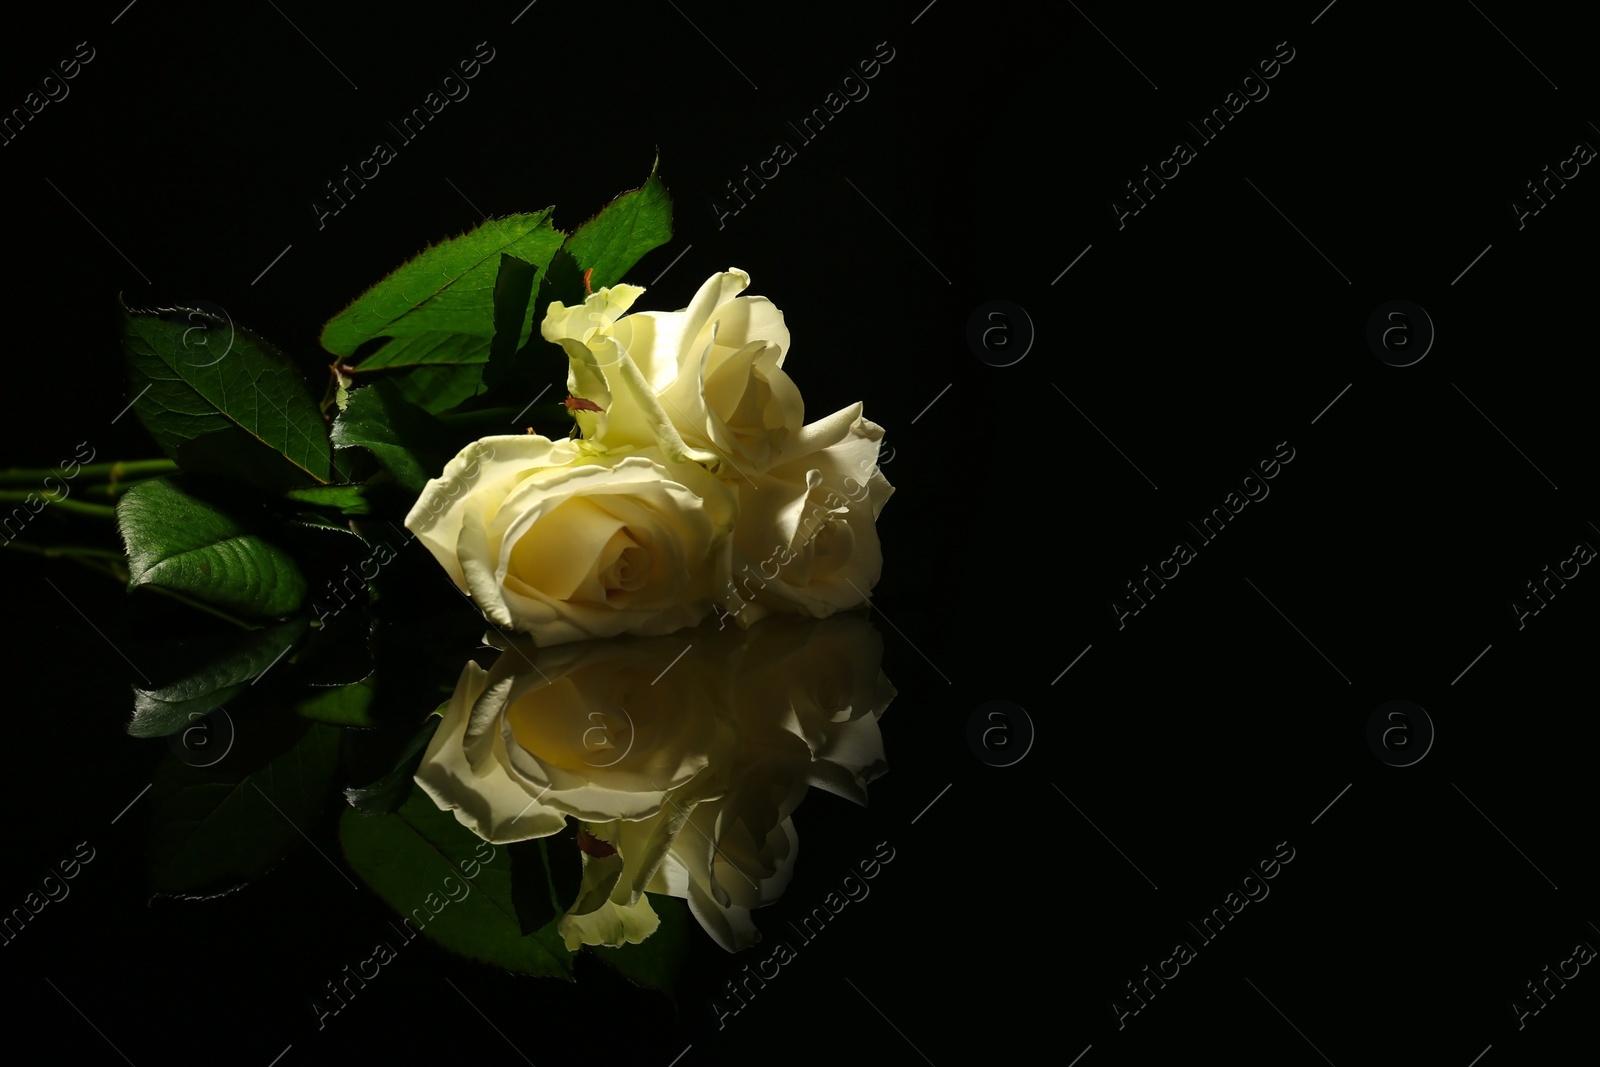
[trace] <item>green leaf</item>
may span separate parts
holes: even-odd
[[[367,816],[388,814],[398,809],[411,793],[417,767],[441,720],[438,715],[429,715],[427,721],[415,734],[397,759],[393,768],[368,786],[356,788],[348,788],[344,791],[347,802],[356,810]]]
[[[284,496],[291,501],[319,508],[333,509],[346,516],[360,516],[371,514],[371,506],[367,498],[367,487],[363,485],[325,485],[290,490]]]
[[[488,221],[469,232],[430,247],[368,290],[326,324],[321,339],[324,349],[347,360],[368,343],[384,338],[383,343],[356,362],[357,373],[425,364],[465,365],[486,363],[495,329],[493,294],[503,252],[543,270],[565,237],[551,226],[549,210]],[[528,317],[519,325],[518,344],[530,333],[532,323]]]
[[[535,396],[544,386],[554,382],[564,383],[567,375],[568,357],[560,345],[545,341],[541,334],[536,331],[530,334],[524,346],[517,350],[498,349],[482,373],[483,383],[502,397],[511,389],[522,395]],[[582,273],[575,260],[565,248],[557,252],[539,277],[534,299],[533,322],[542,323],[551,303],[558,300],[569,306],[583,303],[585,298]]]
[[[535,319],[542,324],[551,303],[559,300],[567,307],[584,302],[586,295],[584,291],[583,270],[567,247],[556,253],[540,280],[536,298]],[[568,360],[560,345],[545,341],[542,334],[530,335],[525,351],[540,346],[547,346],[554,354],[564,372]]]
[[[355,368],[356,382],[367,382],[380,379],[392,381],[407,399],[434,413],[447,410],[476,394],[481,387],[484,369],[489,356],[489,341],[486,337],[429,332],[393,339]]]
[[[660,919],[658,929],[641,943],[612,948],[596,946],[591,948],[596,957],[635,983],[661,992],[676,1004],[678,988],[686,974],[691,937],[699,926],[692,918],[686,900],[648,892],[649,903]]]
[[[179,681],[157,690],[135,689],[135,715],[126,729],[131,736],[148,738],[171,734],[230,700],[250,682],[274,665],[307,629],[305,619],[296,619],[245,634],[235,648]]]
[[[448,429],[436,418],[404,398],[393,383],[380,380],[351,392],[348,406],[335,421],[332,433],[333,443],[340,448],[361,447],[368,449],[402,486],[419,494],[428,480],[439,476],[458,450]]]
[[[508,358],[516,352],[521,343],[520,325],[528,318],[529,301],[532,297],[537,270],[530,264],[508,254],[502,254],[493,296],[494,332],[490,350],[490,361]]]
[[[571,977],[572,959],[553,923],[530,935],[522,935],[513,901],[511,861],[506,848],[484,842],[462,826],[449,811],[441,811],[420,788],[395,813],[369,817],[352,808],[342,813],[340,838],[349,864],[391,907],[420,926],[427,935],[450,950],[518,973]]]
[[[484,385],[483,379],[488,364],[470,364],[466,365],[426,365],[395,373],[385,373],[380,378],[393,382],[404,397],[430,413],[437,414],[451,410],[480,393]],[[370,380],[370,376],[360,376],[358,380]]]
[[[117,522],[129,559],[129,590],[145,585],[159,586],[247,616],[277,618],[293,612],[305,598],[306,583],[292,556],[263,537],[238,505],[224,504],[218,495],[204,491],[191,479],[161,478],[136,484],[121,497],[117,507]]]
[[[158,896],[207,897],[232,891],[260,876],[305,840],[300,834],[315,821],[337,765],[340,730],[319,724],[301,725],[302,730],[285,749],[270,720],[260,718],[240,729],[235,749],[213,767],[193,767],[169,755],[156,772],[151,804],[156,825],[150,843],[151,882]],[[249,747],[269,750],[255,753],[260,762],[251,764]]]
[[[593,218],[578,228],[563,247],[576,261],[581,271],[593,270],[589,285],[593,291],[617,284],[643,255],[668,241],[671,236],[671,198],[654,165],[644,186],[622,194]]]
[[[367,712],[373,697],[372,679],[327,690],[297,703],[296,710],[301,717],[339,727],[367,729],[375,728],[377,724]]]
[[[136,414],[166,453],[187,470],[221,471],[273,489],[329,480],[331,455],[325,426],[303,379],[277,348],[222,316],[195,309],[124,309],[123,336]]]

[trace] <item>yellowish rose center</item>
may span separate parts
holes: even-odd
[[[565,501],[535,523],[512,548],[507,574],[554,598],[574,603],[612,604],[645,587],[654,575],[654,560],[648,546],[649,539],[636,533],[634,528],[592,498],[579,497]]]

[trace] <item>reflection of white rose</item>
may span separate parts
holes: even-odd
[[[768,471],[737,484],[740,511],[735,533],[730,579],[717,590],[725,612],[745,627],[772,613],[796,613],[820,618],[862,604],[881,575],[882,556],[875,523],[893,488],[877,467],[883,428],[862,417],[859,403],[803,428]]]
[[[534,434],[485,438],[466,447],[423,492],[405,522],[493,623],[531,633],[541,645],[628,633],[659,634],[694,624],[710,610],[711,587],[725,571],[725,536],[734,519],[733,493],[697,464],[674,462],[657,448],[603,448],[586,442],[552,441]]]
[[[750,911],[777,900],[791,880],[799,839],[790,816],[813,785],[865,806],[867,784],[887,771],[878,719],[897,693],[881,670],[882,638],[865,618],[845,615],[821,621],[776,618],[741,634],[743,651],[731,673],[732,703],[743,744],[720,797],[697,805],[646,889],[684,898],[701,926],[725,949],[736,952],[761,940]]]
[[[573,396],[591,400],[604,410],[576,414],[584,436],[620,443],[657,444],[673,455],[680,445],[726,477],[735,476],[723,463],[740,471],[764,471],[803,425],[803,403],[798,389],[782,369],[791,338],[780,311],[764,297],[738,296],[750,283],[744,271],[732,270],[711,276],[683,311],[625,313],[645,290],[622,284],[595,292],[580,306],[551,305],[541,331],[546,340],[561,344],[570,358],[569,391]]]
[[[752,775],[743,789],[724,798],[697,806],[690,815],[687,827],[673,838],[671,850],[646,888],[653,892],[684,898],[701,927],[728,952],[756,945],[762,938],[750,915],[752,910],[777,901],[790,883],[798,854],[798,836],[790,815],[806,792],[804,781]]]
[[[641,940],[656,928],[656,918],[642,892],[701,787],[711,781],[701,773],[718,753],[725,759],[732,739],[727,723],[720,658],[713,654],[673,663],[687,642],[676,637],[576,643],[538,650],[525,640],[511,642],[488,673],[469,661],[417,771],[416,780],[441,809],[453,810],[458,822],[497,845],[557,834],[572,816],[591,828],[604,824],[604,840],[586,839],[583,888],[560,928],[574,950],[581,943],[617,945]],[[670,685],[661,674],[671,663]]]
[[[730,952],[760,940],[749,912],[778,898],[792,874],[799,841],[790,817],[812,784],[865,804],[867,783],[886,769],[878,718],[896,693],[879,668],[882,640],[865,618],[845,616],[824,620],[776,619],[749,630],[703,626],[671,637],[635,638],[536,649],[524,640],[510,644],[488,673],[469,662],[415,776],[419,786],[470,830],[496,844],[550,836],[579,819],[583,869],[581,889],[557,927],[569,946],[638,943],[658,925],[646,891],[683,897],[705,930]]]
[[[567,816],[593,821],[645,819],[661,810],[669,793],[683,788],[707,765],[718,746],[725,698],[716,659],[689,655],[672,667],[672,685],[652,683],[688,642],[674,637],[579,643],[538,650],[526,641],[511,642],[487,673],[470,662],[417,773],[417,780],[442,808],[454,808],[458,821],[493,843],[507,843],[557,832]]]

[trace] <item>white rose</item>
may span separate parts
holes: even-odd
[[[536,434],[485,438],[464,448],[424,490],[405,522],[493,623],[532,634],[541,646],[624,633],[661,634],[694,624],[709,612],[712,587],[726,571],[726,537],[737,509],[733,493],[696,463],[674,461],[657,448],[604,448],[586,441],[552,441]]]
[[[745,627],[773,613],[797,613],[819,618],[863,604],[880,576],[883,561],[875,523],[893,488],[877,467],[883,428],[862,417],[859,403],[803,428],[767,472],[732,482],[739,494],[739,516],[735,531],[730,579],[718,589],[721,620],[731,617]]]
[[[599,290],[578,307],[552,303],[541,328],[544,339],[561,344],[569,357],[569,393],[595,402],[603,411],[577,413],[584,436],[622,443],[657,444],[672,455],[681,447],[727,478],[736,472],[722,469],[725,460],[739,471],[764,472],[802,427],[804,411],[800,392],[782,368],[791,339],[781,312],[764,297],[739,297],[751,280],[743,271],[732,270],[711,276],[685,309],[674,312],[626,312],[645,290],[625,284]]]

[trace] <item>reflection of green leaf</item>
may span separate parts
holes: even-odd
[[[153,887],[158,895],[187,897],[216,895],[236,889],[262,874],[302,841],[301,833],[317,818],[337,764],[340,730],[311,723],[287,749],[272,746],[278,731],[262,718],[240,729],[235,750],[212,767],[191,767],[169,755],[157,771],[151,800],[155,823],[149,850]],[[261,761],[246,772],[253,754]]]
[[[642,942],[614,948],[592,947],[595,956],[637,984],[660,991],[676,1004],[678,987],[684,976],[692,934],[698,927],[691,917],[686,900],[649,892],[649,903],[660,919],[658,930]]]
[[[427,746],[441,721],[439,716],[432,714],[411,739],[397,759],[393,768],[375,781],[364,787],[345,789],[345,796],[349,804],[364,815],[373,816],[391,813],[400,807],[410,794],[414,785],[414,776]]]
[[[227,702],[276,662],[306,629],[305,619],[297,619],[245,634],[232,650],[179,681],[158,690],[135,690],[135,708],[133,718],[127,729],[131,735],[144,738],[168,735]]]
[[[255,617],[280,617],[294,611],[303,600],[307,585],[292,557],[262,537],[234,510],[204,496],[186,480],[162,478],[136,484],[121,497],[117,510],[118,527],[127,548],[131,589],[143,585],[160,586],[244,615]]]
[[[362,447],[367,448],[403,487],[420,494],[428,480],[439,476],[456,451],[449,431],[438,419],[405,399],[391,382],[380,380],[352,392],[348,405],[335,421],[332,433],[333,443],[341,448]]]
[[[563,912],[578,900],[583,883],[583,864],[576,837],[577,824],[570,822],[562,832],[540,841],[554,899]]]
[[[571,978],[571,957],[553,923],[530,935],[522,935],[512,897],[512,869],[507,849],[482,841],[418,788],[395,814],[366,816],[352,808],[342,813],[340,838],[351,867],[392,907],[415,922],[434,940],[455,952],[520,973]]]
[[[219,470],[269,488],[328,481],[331,466],[326,429],[302,378],[281,352],[264,340],[222,318],[198,310],[170,309],[152,312],[124,311],[123,334],[135,411],[162,449],[187,470]]]
[[[296,711],[302,717],[339,727],[371,729],[378,725],[367,712],[373,697],[372,679],[369,679],[352,684],[325,690],[296,704]]]
[[[283,684],[326,692],[369,680],[373,674],[374,662],[367,641],[370,619],[366,603],[350,603],[345,609],[330,609],[313,599],[312,610],[320,613],[320,623],[281,668]]]
[[[567,241],[564,248],[576,261],[580,271],[593,270],[589,285],[593,291],[617,284],[642,256],[670,239],[672,204],[664,183],[653,166],[649,178],[640,188],[623,193],[593,218],[579,227]]]

